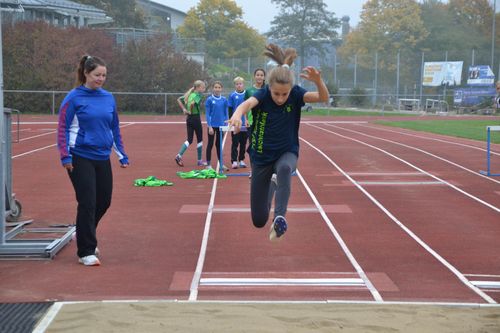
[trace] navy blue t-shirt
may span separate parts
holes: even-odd
[[[281,157],[281,155],[287,152],[292,152],[298,156],[299,148],[298,130],[300,125],[301,109],[304,105],[303,98],[306,90],[296,85],[293,87],[287,100],[283,105],[279,106],[272,100],[271,94],[268,85],[266,87],[257,91],[253,96],[259,101],[258,105],[253,109],[253,128],[250,145],[250,152],[252,163],[261,166],[273,163]]]

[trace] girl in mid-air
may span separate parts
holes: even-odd
[[[268,85],[254,94],[238,107],[228,122],[236,132],[242,127],[242,116],[253,110],[253,124],[252,137],[250,141],[250,151],[252,171],[251,188],[250,195],[252,220],[255,227],[259,228],[264,227],[268,220],[274,192],[271,180],[273,173],[277,174],[275,196],[274,218],[271,226],[270,239],[281,238],[287,229],[286,214],[291,187],[291,176],[296,167],[299,151],[299,132],[301,109],[306,103],[327,102],[329,97],[329,93],[319,71],[311,66],[304,67],[300,76],[316,85],[317,91],[309,92],[294,83],[294,74],[290,67],[297,56],[296,50],[289,48],[284,50],[273,44],[269,44],[264,54],[276,62],[278,66],[272,69],[267,78]]]
[[[198,79],[189,90],[182,96],[177,99],[178,104],[183,109],[183,113],[187,115],[186,119],[187,133],[187,140],[182,145],[178,153],[175,158],[175,162],[183,168],[184,164],[182,158],[183,155],[186,150],[193,141],[193,135],[196,134],[197,142],[197,166],[203,166],[202,155],[202,144],[203,134],[201,120],[200,116],[201,112],[201,103],[203,99],[203,93],[206,87],[204,82]]]
[[[228,119],[228,101],[221,93],[223,89],[223,84],[219,81],[215,81],[213,84],[212,95],[208,97],[205,103],[207,127],[208,127],[208,141],[206,151],[206,160],[207,168],[211,168],[211,157],[213,145],[215,140],[218,161],[221,162],[220,139],[220,126],[225,126]],[[227,171],[227,167],[220,165],[221,170]]]

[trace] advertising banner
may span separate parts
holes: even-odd
[[[468,74],[467,84],[473,86],[489,86],[493,85],[495,80],[495,76],[491,69],[489,65],[478,65],[476,66],[470,66]]]
[[[423,82],[423,86],[429,86],[433,87],[440,86],[456,86],[461,84],[461,78],[463,63],[463,61],[457,61],[455,62],[425,62],[424,65]]]

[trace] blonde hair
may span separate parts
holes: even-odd
[[[193,84],[193,85],[189,90],[185,92],[184,97],[185,104],[187,104],[189,96],[193,91],[194,90],[202,85],[205,85],[205,82],[201,80],[196,80]]]
[[[243,78],[239,76],[235,78],[234,77],[233,83],[235,83],[235,84],[239,82],[243,82],[245,81],[244,78]]]
[[[264,50],[264,55],[268,57],[277,63],[278,67],[273,68],[270,72],[267,79],[271,87],[274,83],[283,84],[289,84],[293,86],[294,82],[294,75],[290,68],[297,57],[297,51],[293,48],[287,48],[283,50],[278,46],[274,44],[267,44],[265,52]]]

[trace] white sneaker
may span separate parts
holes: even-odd
[[[87,256],[79,258],[79,263],[80,263],[86,266],[99,266],[100,264],[100,262],[98,258],[94,255],[90,255],[88,256]]]
[[[229,171],[229,168],[227,166],[223,165],[222,168],[224,172]]]
[[[233,162],[232,163],[232,169],[237,169],[238,167],[238,163],[239,162],[235,161]]]
[[[244,161],[240,161],[239,163],[239,167],[242,168],[246,168],[247,166]]]

